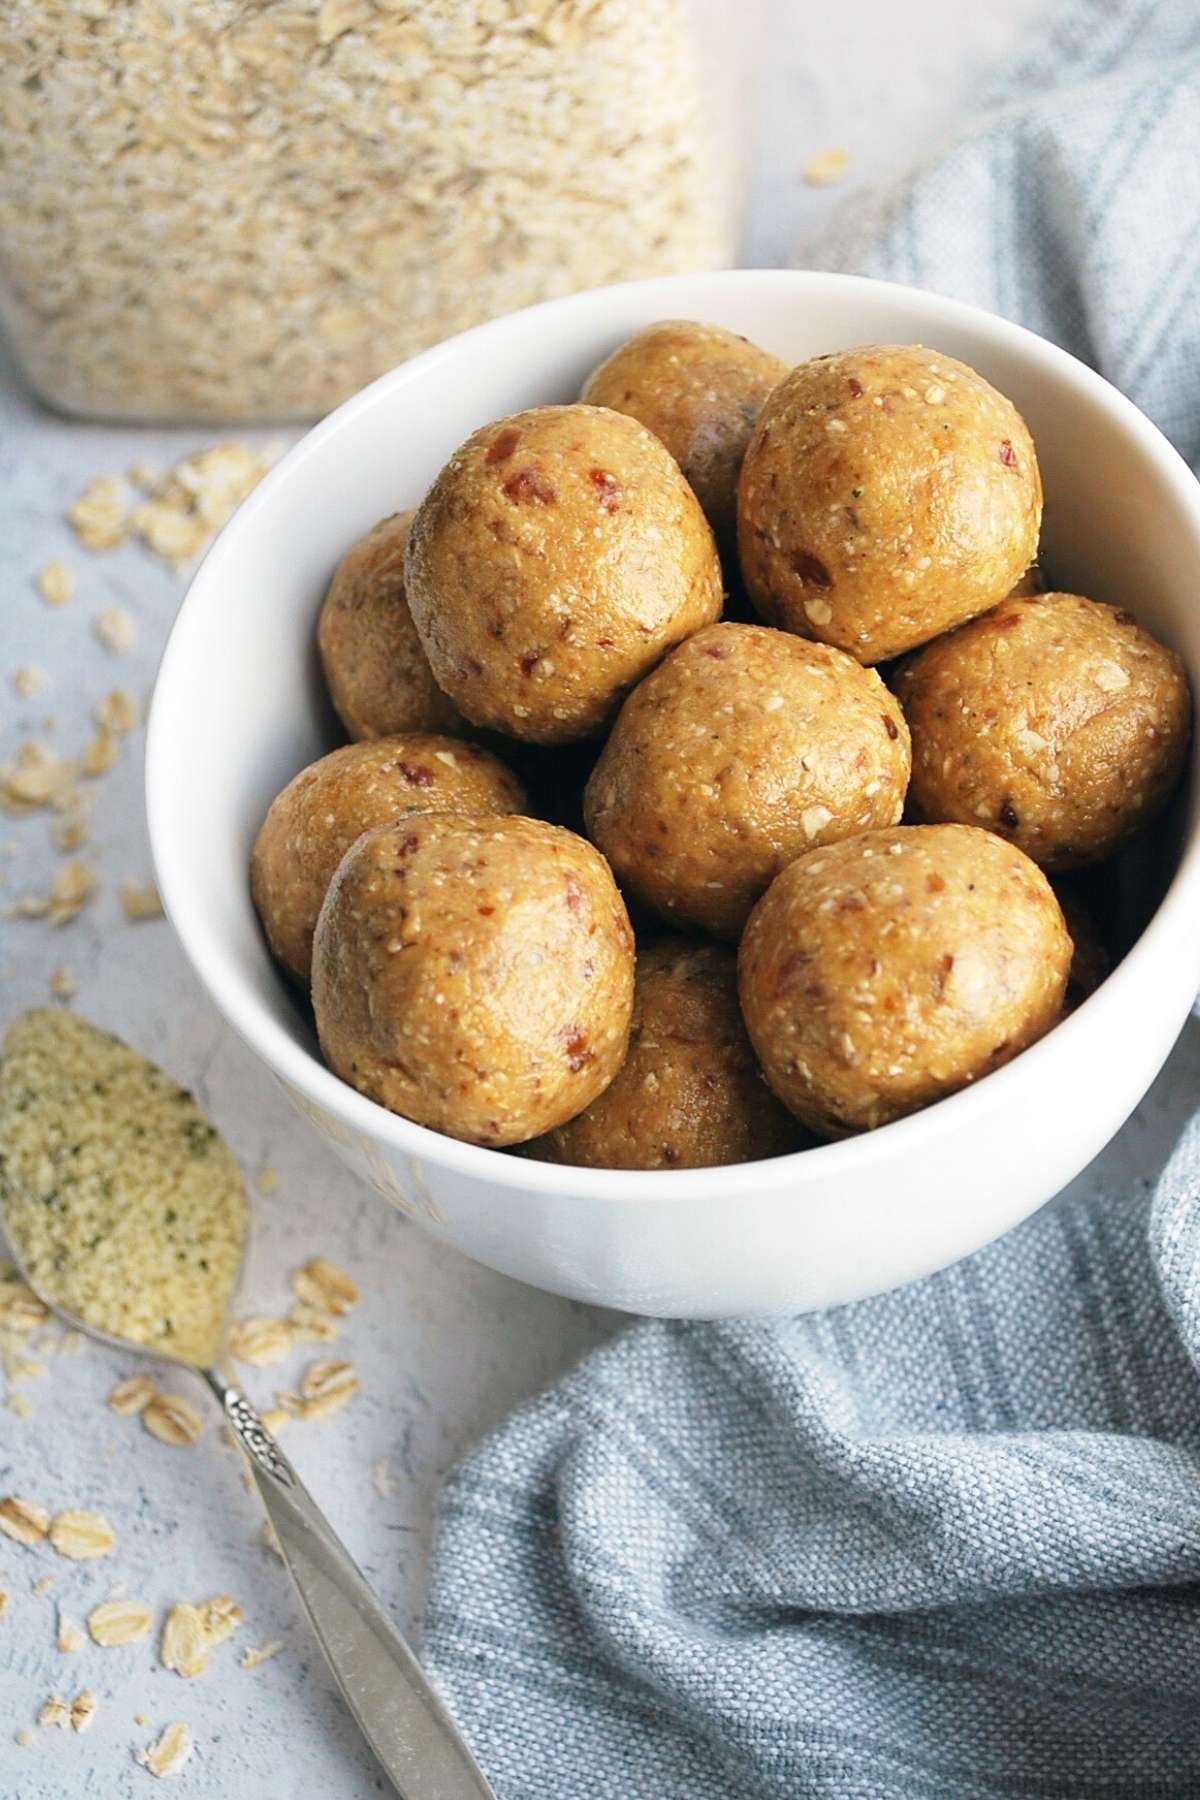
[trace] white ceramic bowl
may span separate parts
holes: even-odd
[[[484,1263],[559,1294],[666,1317],[759,1314],[827,1307],[902,1283],[949,1263],[999,1235],[1051,1197],[1113,1136],[1163,1064],[1200,980],[1200,838],[1194,770],[1175,878],[1150,925],[1104,986],[1046,1039],[974,1087],[875,1133],[775,1160],[716,1170],[634,1173],[557,1167],[453,1141],[391,1114],[339,1081],[321,1062],[314,1037],[269,959],[247,892],[250,844],[271,798],[293,773],[336,742],[312,651],[314,619],[331,570],[345,548],[385,513],[416,503],[447,455],[477,426],[524,406],[573,398],[586,372],[631,331],[662,317],[693,317],[729,325],[790,360],[866,342],[922,342],[971,362],[1017,403],[1035,435],[1047,492],[1044,550],[1059,583],[1124,605],[1181,651],[1200,692],[1200,489],[1172,447],[1128,401],[1089,369],[1030,333],[964,305],[886,283],[813,273],[749,271],[645,281],[550,302],[453,338],[380,379],[311,431],[248,499],[207,556],[182,607],[163,660],[150,721],[147,761],[149,823],[162,898],[186,952],[223,1014],[352,1169],[427,1229]]]

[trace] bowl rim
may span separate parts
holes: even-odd
[[[1200,561],[1200,485],[1179,453],[1132,401],[1082,361],[1032,331],[974,305],[900,283],[812,270],[734,269],[622,282],[542,302],[463,331],[417,354],[367,385],[306,432],[258,484],[220,533],[193,574],[162,653],[147,724],[145,790],[151,849],[164,909],[201,983],[235,1033],[284,1082],[347,1129],[421,1162],[434,1162],[463,1177],[505,1188],[618,1206],[717,1199],[734,1187],[740,1195],[885,1173],[889,1158],[935,1145],[946,1129],[966,1131],[1008,1104],[1023,1082],[1042,1081],[1104,1013],[1127,1017],[1127,1004],[1163,945],[1187,931],[1200,906],[1200,821],[1192,821],[1168,889],[1139,937],[1101,987],[1042,1039],[987,1076],[915,1113],[871,1131],[764,1160],[698,1169],[660,1170],[596,1169],[543,1161],[454,1139],[392,1112],[345,1083],[274,1018],[238,972],[176,869],[171,852],[171,798],[163,773],[163,747],[185,712],[167,703],[184,663],[187,617],[203,602],[207,570],[218,549],[224,555],[296,469],[412,378],[451,364],[464,345],[504,339],[517,321],[551,320],[601,309],[607,297],[688,290],[701,280],[707,288],[774,287],[797,298],[820,290],[824,298],[883,292],[926,313],[931,333],[943,324],[973,331],[1076,387],[1114,419],[1191,515]],[[1200,779],[1200,743],[1192,742],[1192,783]]]

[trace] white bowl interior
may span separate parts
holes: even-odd
[[[435,1137],[351,1094],[320,1065],[310,1030],[268,957],[247,893],[246,869],[253,837],[273,795],[297,770],[340,739],[320,689],[312,629],[330,572],[347,546],[384,514],[417,502],[444,459],[476,426],[524,406],[573,398],[590,367],[633,330],[659,317],[711,319],[743,332],[789,360],[865,342],[923,342],[971,362],[1014,400],[1034,431],[1046,492],[1044,552],[1059,584],[1126,605],[1200,670],[1200,514],[1184,465],[1140,414],[1091,372],[1031,335],[954,302],[856,278],[759,271],[647,281],[552,303],[453,339],[380,380],[309,434],[252,495],[209,553],[186,600],[164,659],[154,706],[148,751],[148,793],[155,854],[167,908],[192,960],[234,1026],[294,1088],[392,1146],[538,1190],[628,1199],[634,1194],[716,1192],[725,1171],[631,1177],[530,1164]],[[879,1166],[883,1142],[916,1120],[864,1139],[753,1167],[765,1181],[827,1179],[839,1165]],[[923,1123],[1013,1075],[1042,1045],[974,1090],[924,1114]],[[1185,829],[1195,845],[1194,796]],[[1194,854],[1189,889],[1199,899]]]

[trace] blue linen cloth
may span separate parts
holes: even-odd
[[[1058,1203],[969,1260],[913,1287],[849,1307],[780,1323],[637,1323],[513,1418],[458,1469],[444,1495],[425,1633],[425,1657],[503,1800],[1192,1800],[1200,1790],[1200,1116],[1149,1190]],[[1050,41],[994,87],[977,125],[901,184],[839,220],[818,261],[931,286],[1010,314],[1087,358],[1134,397],[1194,462],[1200,451],[1200,6],[1120,2],[1058,8]]]

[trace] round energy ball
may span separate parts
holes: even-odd
[[[467,725],[434,679],[410,613],[404,588],[404,558],[413,513],[408,510],[381,521],[346,553],[336,570],[319,615],[317,645],[330,698],[351,740],[369,740],[412,731],[463,731]]]
[[[891,658],[998,604],[1036,558],[1043,493],[1032,439],[1016,408],[968,365],[920,346],[874,346],[817,358],[799,365],[769,396],[745,454],[738,496],[738,541],[743,574],[754,604],[764,618],[797,634],[837,645],[866,664]]]
[[[475,814],[521,812],[527,804],[522,784],[493,756],[479,747],[437,734],[415,733],[340,747],[302,770],[272,802],[254,845],[251,861],[251,895],[274,956],[305,984],[309,980],[313,933],[325,892],[343,855],[362,832],[416,811],[463,811]]]
[[[769,1081],[783,1102],[811,1129],[830,1138],[886,1123],[928,1105],[998,1067],[1045,1033],[1060,1015],[1073,950],[1058,902],[1044,875],[1023,853],[986,831],[956,824],[879,830],[806,854],[784,869],[750,916],[739,954],[740,996],[748,1032]]]
[[[471,721],[541,743],[567,742],[599,731],[625,692],[677,642],[720,615],[722,576],[712,533],[678,465],[657,438],[636,421],[606,409],[573,405],[539,407],[487,426],[468,439],[438,475],[414,520],[406,559],[409,604],[436,680]]]
[[[638,952],[633,1016],[627,1059],[610,1085],[587,1108],[531,1147],[531,1154],[548,1161],[583,1166],[635,1169],[696,1168],[753,1161],[802,1147],[805,1134],[767,1086],[753,1054],[738,1005],[735,953],[721,946],[670,939]]]
[[[901,709],[878,675],[837,650],[760,626],[724,622],[705,628],[671,653],[627,698],[584,793],[587,830],[630,890],[665,917],[723,936],[737,936],[756,900],[783,866],[809,848],[901,819],[909,774],[909,735]]]
[[[896,673],[895,686],[913,733],[912,808],[921,819],[983,824],[1016,844],[1042,866],[1058,872],[1101,860],[1148,822],[1164,804],[1182,772],[1190,734],[1191,706],[1187,676],[1179,657],[1148,634],[1129,614],[1078,595],[1055,593],[1012,599],[919,652]]]
[[[594,1101],[616,1074],[625,1056],[633,997],[634,946],[625,907],[602,856],[583,839],[541,820],[427,813],[367,833],[347,852],[331,884],[316,928],[312,999],[321,1046],[332,1070],[360,1091],[397,1113],[456,1138],[496,1147],[517,1143],[553,1129]]]
[[[626,341],[592,372],[581,391],[581,401],[622,412],[640,421],[663,442],[679,464],[720,541],[732,541],[736,528],[736,497],[738,478],[747,442],[767,396],[789,372],[790,365],[737,334],[716,325],[670,319],[653,324]]]

